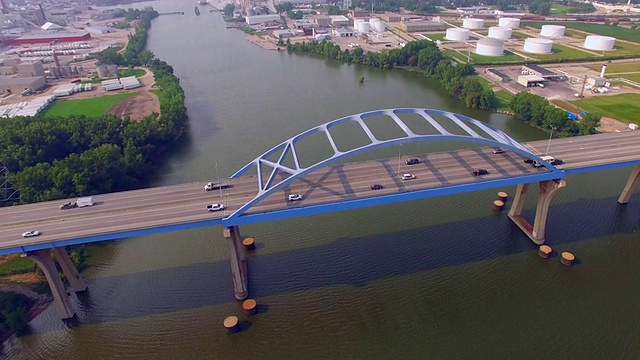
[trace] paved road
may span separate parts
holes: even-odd
[[[227,216],[253,198],[257,192],[256,175],[230,180],[231,188],[205,192],[203,188],[206,181],[93,196],[96,202],[93,207],[64,210],[58,208],[65,200],[0,208],[0,250],[22,246],[103,234],[215,219]],[[493,154],[491,148],[485,147],[417,156],[423,161],[416,165],[406,165],[403,160],[391,159],[341,164],[321,169],[294,183],[288,188],[272,195],[251,209],[249,213],[267,212],[273,210],[402,192],[546,172],[546,168],[535,168],[523,162],[523,158],[514,153]],[[635,161],[640,162],[640,131],[557,139],[552,140],[551,154],[566,161],[560,167],[568,173],[592,170],[594,166]],[[523,144],[535,154],[545,154],[548,142],[544,140]],[[222,203],[227,207],[223,212],[207,212],[206,206],[213,203]],[[21,237],[21,233],[28,230],[39,230],[43,235],[26,239]],[[473,168],[484,168],[490,172],[476,179],[471,172]],[[287,195],[293,193],[304,195],[303,201],[287,202]],[[413,173],[417,179],[403,181],[398,174]],[[374,184],[381,184],[385,189],[373,191],[369,188]]]

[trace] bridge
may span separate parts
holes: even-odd
[[[33,259],[43,271],[51,287],[55,303],[63,319],[72,317],[76,314],[56,267],[59,263],[72,290],[78,292],[86,290],[86,285],[66,253],[65,246],[209,226],[221,225],[229,242],[235,297],[240,300],[248,296],[247,278],[248,266],[239,229],[240,225],[299,217],[508,186],[518,186],[508,216],[537,244],[544,243],[547,216],[553,194],[566,185],[564,179],[567,175],[633,165],[629,180],[618,201],[623,204],[629,200],[640,173],[640,131],[601,134],[553,140],[553,156],[565,160],[563,165],[553,166],[539,158],[548,152],[550,140],[537,141],[521,144],[503,132],[472,118],[438,110],[409,108],[378,110],[337,119],[302,133],[274,147],[246,165],[229,179],[226,188],[205,192],[205,182],[200,182],[97,195],[94,207],[59,210],[64,200],[0,208],[0,254],[21,253]],[[425,141],[452,141],[469,143],[469,148],[413,155],[421,161],[409,166],[401,157],[347,163],[350,157],[381,148]],[[333,153],[308,167],[298,157],[300,141],[313,136],[323,137]],[[368,141],[353,148],[343,149],[333,132],[343,124],[355,125]],[[531,225],[520,213],[530,184],[538,182],[540,188],[534,221]],[[376,117],[401,130],[401,135],[383,141],[372,129],[367,120]],[[213,203],[225,204],[225,210],[210,213],[205,207]],[[42,235],[25,239],[19,234],[28,230],[39,230]],[[302,194],[304,200],[292,202],[287,200],[288,194]],[[488,175],[473,176],[473,168],[487,169]],[[528,159],[539,160],[543,167],[534,167],[524,162]],[[411,172],[417,178],[403,182],[401,174]],[[417,117],[423,126],[419,131],[414,118],[405,118],[407,114]],[[494,155],[492,147],[500,147],[507,151]],[[383,184],[383,189],[372,191],[371,184]],[[254,168],[255,174],[247,175]]]

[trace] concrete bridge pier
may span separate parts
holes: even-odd
[[[640,165],[635,165],[628,179],[627,183],[618,200],[619,204],[626,204],[629,200],[633,192],[640,177]]]
[[[35,262],[43,272],[46,278],[52,293],[54,299],[54,303],[62,319],[67,319],[75,317],[75,310],[68,295],[64,285],[59,275],[58,270],[49,250],[47,249],[43,249],[30,252],[26,255]],[[62,251],[66,251],[62,247]]]
[[[238,226],[233,226],[228,228],[224,228],[223,233],[224,237],[228,239],[230,256],[230,260],[234,289],[234,295],[237,300],[245,300],[248,296],[248,261],[245,250],[242,244],[242,239]]]
[[[539,193],[536,208],[536,212],[533,227],[521,214],[529,184],[519,184],[517,188],[511,208],[508,215],[514,222],[535,244],[540,245],[544,244],[545,240],[545,233],[549,207],[554,194],[557,190],[566,186],[565,180],[550,180],[539,182]]]
[[[75,293],[86,291],[87,287],[83,279],[77,270],[64,247],[52,248],[52,250],[54,255],[72,289]]]

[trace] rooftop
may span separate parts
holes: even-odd
[[[553,72],[542,67],[538,65],[532,64],[526,64],[528,65],[524,65],[524,67],[532,71],[533,71],[537,72],[541,74],[541,76],[550,76],[555,75],[557,74]]]

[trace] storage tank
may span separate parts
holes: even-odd
[[[375,21],[372,27],[375,32],[380,33],[384,32],[386,28],[386,24],[384,21],[380,20],[376,22]]]
[[[590,35],[585,38],[584,47],[591,50],[596,50],[605,51],[614,50],[615,40],[617,40],[613,37],[604,36],[596,35]]]
[[[476,52],[477,54],[487,56],[501,56],[504,52],[504,48],[503,41],[498,39],[490,38],[484,38],[477,41]]]
[[[455,41],[465,41],[469,39],[469,31],[468,29],[458,28],[448,28],[446,31],[445,39]]]
[[[484,26],[484,19],[466,18],[464,20],[463,18],[463,23],[462,27],[468,29],[482,29]]]
[[[107,67],[107,65],[98,65],[96,68],[98,75],[100,78],[104,78],[108,77],[108,73],[109,71]]]
[[[488,37],[492,38],[505,40],[510,38],[512,34],[512,32],[511,28],[505,27],[489,27]]]
[[[365,34],[369,33],[370,29],[370,27],[369,23],[362,21],[364,22],[360,22],[357,24],[357,28],[356,30],[360,33]]]
[[[511,18],[505,17],[499,19],[499,26],[501,27],[516,28],[520,27],[520,19],[516,18]]]
[[[564,36],[565,32],[565,26],[557,25],[543,25],[541,28],[540,35],[546,37],[560,37]]]
[[[528,53],[539,54],[551,54],[552,50],[553,41],[549,39],[539,38],[526,38],[524,45],[524,51]]]
[[[355,19],[354,22],[354,30],[357,31],[358,31],[358,24],[364,22],[364,20],[362,19]]]

